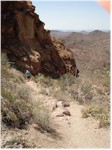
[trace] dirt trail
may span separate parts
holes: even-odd
[[[81,111],[83,106],[78,104],[77,102],[71,102],[70,107],[67,109],[70,111],[71,115],[70,117],[58,117],[54,118],[54,122],[56,123],[56,127],[55,127],[61,138],[53,138],[50,136],[49,135],[40,133],[35,131],[34,127],[32,127],[28,130],[30,131],[27,136],[31,138],[38,147],[46,148],[109,148],[110,146],[110,133],[109,129],[105,129],[103,128],[99,129],[98,126],[98,122],[92,118],[82,118],[81,115]],[[31,82],[27,82],[27,86],[28,84],[35,92],[34,99],[38,96],[39,88],[33,81],[29,81]],[[49,100],[47,99],[49,98],[45,97],[46,100]],[[41,138],[38,138],[39,137]]]

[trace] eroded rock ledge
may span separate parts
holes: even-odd
[[[18,69],[22,71],[23,73],[27,69],[29,69],[33,75],[35,75],[39,73],[44,73],[42,74],[48,75],[54,78],[58,78],[61,75],[67,72],[70,72],[77,76],[78,75],[78,71],[76,67],[76,65],[73,54],[70,50],[66,50],[64,46],[60,41],[50,37],[50,31],[45,30],[44,28],[44,24],[41,20],[40,22],[39,16],[35,13],[35,8],[30,1],[2,1],[1,4],[1,38],[2,36],[1,42],[2,52],[8,53],[7,54],[9,59],[14,62]]]

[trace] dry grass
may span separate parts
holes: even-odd
[[[104,127],[106,128],[110,126],[110,115],[108,111],[107,111],[103,108],[99,106],[94,104],[95,105],[91,104],[93,105],[86,105],[82,110],[82,117],[84,118],[91,117],[95,117],[99,122],[99,128]]]
[[[66,74],[62,76],[58,79],[54,80],[49,77],[45,77],[44,75],[40,74],[34,78],[35,82],[36,82],[41,85],[42,89],[40,94],[42,94],[48,96],[52,96],[59,101],[77,101],[81,104],[84,104],[84,108],[82,112],[83,117],[86,117],[91,116],[97,118],[99,121],[99,126],[101,127],[108,126],[109,124],[110,101],[109,99],[110,87],[109,68],[108,68],[104,71],[96,70],[95,69],[93,74],[91,74],[90,67],[93,65],[90,63],[87,69],[85,72],[84,76],[77,78],[72,75],[68,74]],[[50,120],[48,110],[44,107],[39,105],[36,109],[34,106],[34,111],[32,112],[30,107],[29,106],[33,104],[30,103],[31,99],[31,94],[30,96],[31,89],[28,88],[24,83],[24,79],[22,75],[18,75],[11,71],[10,65],[8,64],[8,60],[5,55],[3,55],[2,72],[2,95],[5,100],[5,109],[6,105],[8,105],[10,109],[6,111],[6,110],[3,109],[2,114],[4,110],[4,115],[3,115],[6,121],[4,122],[11,122],[12,120],[12,125],[16,124],[18,122],[17,118],[21,118],[22,113],[19,112],[26,113],[26,117],[31,116],[33,116],[35,122],[42,128],[47,131],[50,130]],[[14,108],[16,107],[20,107],[19,111],[18,109],[18,115]],[[27,107],[27,104],[29,109],[25,112],[24,112],[24,108]],[[13,111],[7,115],[7,111],[9,112],[9,110]],[[94,103],[97,103],[98,107],[94,106]],[[20,105],[21,102],[23,102],[24,106]],[[26,121],[30,121],[24,119],[24,125]],[[14,105],[11,104],[13,103]]]
[[[26,125],[25,124],[29,122],[32,116],[31,104],[27,101],[27,102],[23,99],[17,99],[16,94],[17,93],[13,94],[10,90],[9,92],[7,89],[2,89],[2,95],[3,97],[1,105],[2,104],[1,112],[2,114],[2,121],[8,126],[16,127],[21,128],[22,128]]]
[[[53,128],[52,127],[52,123],[49,110],[44,106],[40,103],[36,103],[33,110],[33,117],[34,121],[39,127],[40,128],[44,130],[44,131],[51,132]]]
[[[108,117],[104,117],[104,116],[110,116],[105,114],[110,114],[110,35],[109,33],[105,33],[97,34],[93,32],[93,33],[85,35],[86,34],[78,33],[71,33],[68,38],[65,36],[61,37],[59,36],[64,42],[67,47],[74,51],[76,57],[75,58],[78,68],[80,72],[79,75],[79,79],[77,79],[73,78],[70,82],[69,78],[71,77],[65,75],[65,77],[61,77],[60,81],[60,86],[64,93],[67,89],[68,93],[68,98],[70,95],[74,98],[73,99],[78,101],[79,103],[84,105],[84,107],[88,107],[86,105],[91,108],[87,111],[93,110],[90,106],[94,105],[96,102],[98,106],[98,110],[101,108],[106,111],[103,112],[104,115],[99,111],[99,113],[102,117],[100,117],[101,123],[102,124],[107,124],[104,122],[110,118]],[[94,113],[95,116],[98,113]],[[62,96],[63,98],[63,93]]]
[[[78,101],[79,103],[84,105],[84,109],[82,111],[82,116],[85,117],[93,117],[99,120],[99,127],[105,127],[109,126],[109,116],[110,110],[109,105],[110,107],[109,92],[110,94],[109,87],[109,71],[108,69],[106,73],[102,72],[98,71],[99,70],[94,71],[94,75],[90,76],[91,74],[88,69],[85,73],[84,77],[77,78],[73,76],[68,74],[64,75],[59,79],[55,80],[50,79],[52,78],[47,78],[42,75],[42,78],[40,74],[40,76],[38,79],[39,84],[41,84],[44,89],[43,90],[41,94],[47,95],[48,96],[52,96],[59,101]],[[93,104],[97,103],[97,107]]]
[[[53,86],[53,79],[49,78],[51,77],[46,77],[42,74],[39,73],[37,76],[36,75],[34,79],[36,83],[37,82],[39,83],[44,87],[49,87]]]
[[[37,105],[33,103],[32,102],[32,98],[31,93],[32,95],[32,90],[21,80],[22,78],[24,79],[23,75],[17,72],[17,71],[10,67],[8,60],[5,54],[3,54],[2,57],[2,86],[1,91],[3,99],[2,100],[2,110],[1,108],[2,114],[2,121],[8,126],[20,128],[24,128],[30,121],[31,119],[42,129],[48,132],[49,132],[52,130],[51,125],[51,121],[49,111],[43,105],[38,103]],[[49,87],[52,85],[52,80],[48,77],[49,78],[45,78],[42,74],[42,76],[39,76],[39,82],[41,82],[44,88]]]
[[[59,90],[54,91],[53,96],[56,100],[57,98],[57,101],[69,102],[73,101],[73,97],[71,96],[67,90],[63,92],[60,88]]]
[[[35,144],[31,141],[27,140],[23,137],[15,135],[17,136],[15,137],[11,137],[13,138],[9,140],[4,143],[1,148],[5,148],[3,147],[8,148],[35,148],[36,147]]]
[[[21,128],[22,128],[26,125],[25,124],[29,122],[32,116],[32,112],[30,100],[31,100],[30,93],[30,89],[24,85],[24,79],[23,74],[17,71],[13,68],[10,65],[6,55],[4,54],[3,53],[1,59],[2,64],[1,69],[1,85],[2,83],[1,90],[1,94],[3,98],[1,102],[1,107],[2,121],[8,126],[16,127]]]
[[[32,89],[27,86],[28,85],[22,84],[18,86],[17,87],[15,91],[16,91],[16,96],[18,99],[22,99],[26,101],[31,101],[32,97],[31,96]]]

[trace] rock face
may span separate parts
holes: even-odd
[[[7,54],[10,61],[14,62],[16,67],[23,72],[27,69],[29,69],[33,75],[35,75],[39,73],[44,73],[42,74],[48,75],[54,78],[58,78],[61,75],[67,72],[70,72],[77,76],[79,71],[77,70],[75,61],[72,53],[70,50],[66,50],[64,46],[60,42],[53,38],[51,39],[50,35],[50,31],[45,30],[44,27],[44,23],[39,20],[39,16],[35,13],[35,8],[30,1],[2,1],[1,4],[1,35],[2,39],[1,40],[1,44],[2,52],[8,53]]]

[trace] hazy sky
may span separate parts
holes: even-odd
[[[109,30],[110,28],[110,17],[109,13],[100,6],[95,0],[91,1],[68,1],[60,1],[62,0],[54,1],[55,0],[49,1],[45,1],[41,0],[43,1],[33,1],[33,4],[36,8],[36,13],[39,14],[40,20],[42,20],[45,24],[45,28],[51,30],[51,29],[64,30],[94,30],[98,29],[100,30],[104,29],[105,30]]]

